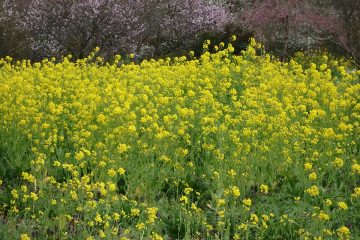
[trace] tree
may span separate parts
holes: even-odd
[[[245,26],[253,30],[261,42],[269,44],[280,42],[282,46],[281,46],[280,54],[284,60],[288,53],[289,45],[291,44],[298,48],[304,48],[319,37],[330,37],[338,40],[344,34],[342,30],[344,25],[342,21],[340,21],[338,17],[325,15],[320,13],[309,0],[258,0],[241,11],[242,15],[241,20]]]
[[[19,1],[15,2],[7,0],[0,0],[0,56],[14,56],[18,58],[29,56],[30,52],[28,46],[29,42],[26,33],[19,23],[20,14],[18,10],[22,8],[24,3],[23,1]]]
[[[232,19],[225,7],[204,2],[203,0],[172,0],[174,1],[165,0],[147,1],[145,1],[147,11],[143,13],[143,22],[145,25],[145,32],[143,42],[149,45],[153,48],[153,56],[157,57],[174,53],[178,53],[182,50],[188,50],[194,47],[194,45],[203,33],[212,31],[223,32],[226,24]]]
[[[38,54],[37,58],[62,55],[71,54],[76,58],[82,58],[86,56],[96,47],[101,47],[104,57],[108,57],[116,52],[126,52],[134,39],[143,31],[143,25],[137,15],[137,9],[130,5],[128,0],[88,0],[84,1],[64,0],[57,0],[41,1],[39,0],[30,2],[23,19],[25,26],[29,31],[32,39],[32,50]],[[136,4],[142,1],[132,1],[135,7],[141,7]]]
[[[324,0],[319,3],[324,7],[332,9],[330,11],[336,16],[344,23],[342,27],[341,35],[337,39],[332,38],[326,39],[338,45],[352,56],[357,63],[360,63],[360,9],[360,0]]]
[[[66,55],[70,54],[77,58],[82,58],[86,56],[96,47],[101,47],[99,54],[107,59],[116,54],[134,53],[139,57],[155,57],[179,53],[181,49],[187,49],[191,48],[204,31],[222,31],[224,24],[231,18],[225,7],[207,2],[203,0],[87,0],[80,1],[72,0],[19,0],[9,1],[5,0],[6,4],[4,21],[14,24],[8,31],[16,29],[25,35],[15,40],[16,44],[26,45],[28,50],[32,53],[30,57],[35,60],[39,60],[45,57]]]

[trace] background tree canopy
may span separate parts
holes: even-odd
[[[68,0],[0,0],[0,58],[9,55],[17,59],[30,59],[34,61],[53,56],[57,57],[70,54],[76,59],[85,57],[97,46],[101,48],[100,55],[108,60],[116,53],[125,54],[134,53],[138,59],[178,55],[190,50],[201,52],[202,43],[207,37],[215,42],[226,41],[232,33],[239,36],[237,45],[245,45],[249,36],[255,36],[265,47],[269,51],[285,59],[296,51],[326,48],[333,53],[350,56],[358,62],[360,57],[360,0],[324,0],[320,1],[308,0],[87,0],[82,1]]]

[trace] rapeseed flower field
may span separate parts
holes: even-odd
[[[213,53],[206,51],[197,59],[191,51],[189,56],[125,63],[118,55],[112,63],[104,63],[102,59],[94,57],[96,51],[87,58],[73,62],[65,57],[60,63],[50,58],[34,64],[27,61],[14,62],[11,58],[0,59],[0,157],[1,161],[0,184],[0,239],[9,239],[226,239],[360,239],[360,162],[359,158],[360,72],[352,67],[344,60],[337,60],[322,53],[311,59],[299,54],[287,63],[277,61],[267,54],[260,56],[256,54],[260,46],[253,39],[248,48],[239,55],[234,55],[232,44],[211,46],[209,41],[205,42],[204,49],[218,49]]]

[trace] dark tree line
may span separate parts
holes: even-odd
[[[9,55],[19,59],[25,58],[35,60],[39,60],[46,57],[71,54],[75,58],[84,58],[97,46],[101,49],[100,54],[107,59],[117,53],[122,54],[134,53],[138,58],[157,57],[182,54],[187,51],[199,49],[206,37],[218,42],[228,39],[231,34],[236,34],[241,37],[239,44],[246,44],[247,38],[252,35],[265,45],[265,49],[285,58],[297,50],[307,50],[320,47],[326,47],[335,52],[348,55],[359,61],[360,57],[360,0],[211,0],[82,0],[0,0],[0,58]]]

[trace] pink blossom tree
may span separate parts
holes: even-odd
[[[253,30],[260,41],[269,43],[274,42],[282,42],[281,53],[282,57],[285,58],[290,44],[298,41],[302,38],[307,40],[302,44],[308,44],[317,38],[330,37],[334,39],[339,39],[346,34],[344,30],[344,24],[337,16],[325,15],[316,10],[316,9],[310,0],[257,0],[248,7],[244,8],[241,12],[241,18],[244,25]]]
[[[323,5],[323,9],[329,9],[335,15],[344,23],[341,30],[338,38],[331,38],[325,39],[332,42],[339,46],[350,54],[359,65],[360,61],[360,7],[360,0],[324,0],[317,3]]]

